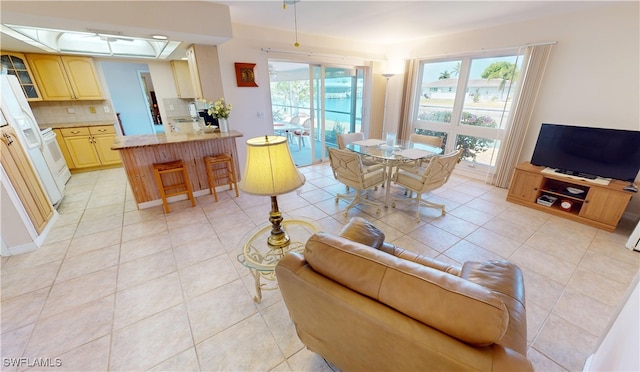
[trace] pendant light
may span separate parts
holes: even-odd
[[[294,18],[295,36],[295,40],[294,47],[299,47],[300,45],[298,41],[297,14],[297,9],[296,4],[301,0],[283,0],[283,10],[286,10],[287,4],[293,4],[294,8]]]

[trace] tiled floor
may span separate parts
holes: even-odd
[[[68,184],[58,220],[44,246],[31,253],[2,258],[2,358],[30,358],[25,361],[33,364],[37,358],[59,358],[65,370],[85,371],[94,370],[331,370],[323,359],[305,349],[296,336],[278,291],[266,291],[262,303],[254,304],[252,276],[236,259],[243,234],[255,226],[266,224],[270,198],[220,192],[221,200],[216,204],[210,195],[198,198],[194,209],[185,201],[171,204],[172,212],[166,216],[160,206],[137,211],[122,168],[74,175]],[[580,370],[640,266],[638,253],[623,248],[631,228],[628,221],[612,234],[505,202],[506,191],[455,175],[433,198],[447,203],[448,215],[436,218],[436,210],[424,210],[422,221],[417,224],[408,210],[388,208],[377,217],[369,207],[351,210],[349,216],[361,215],[373,221],[396,244],[442,260],[458,262],[502,258],[513,260],[524,269],[527,296],[529,355],[538,371]],[[345,190],[333,178],[327,164],[301,168],[308,180],[300,190],[278,198],[281,209],[289,216],[317,219],[325,231],[337,232],[346,221],[341,212],[345,204],[336,205],[332,196]],[[3,370],[29,369],[24,363],[20,368],[7,367],[3,359]],[[381,198],[384,188],[374,194]]]

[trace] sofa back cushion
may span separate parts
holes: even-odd
[[[304,255],[307,262],[315,271],[354,291],[372,298],[442,332],[472,345],[483,346],[498,342],[507,330],[509,316],[506,307],[500,298],[490,290],[477,284],[439,270],[402,259],[353,241],[327,233],[316,233],[306,243]]]

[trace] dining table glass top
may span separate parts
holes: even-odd
[[[363,155],[369,156],[383,160],[411,160],[422,159],[441,154],[443,150],[440,148],[410,141],[400,140],[396,140],[395,144],[391,146],[386,145],[385,141],[381,140],[369,139],[370,140],[358,141],[346,145],[347,149]]]

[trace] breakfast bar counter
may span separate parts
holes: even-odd
[[[209,194],[209,189],[203,157],[224,153],[230,154],[234,160],[236,175],[240,175],[239,171],[236,142],[236,138],[244,136],[241,132],[231,131],[226,133],[215,133],[172,132],[161,134],[122,136],[115,139],[111,149],[119,151],[138,208],[146,208],[162,204],[161,197],[154,177],[153,164],[182,160],[186,166],[190,182],[195,196]]]

